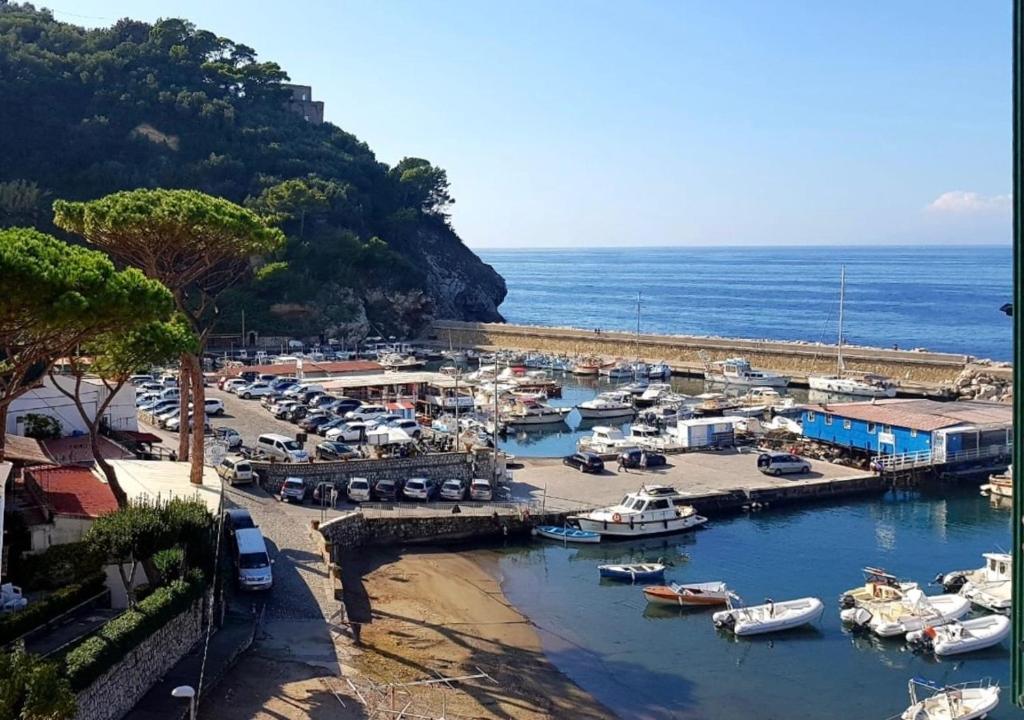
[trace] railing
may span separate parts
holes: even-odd
[[[918,468],[955,464],[990,458],[1011,456],[1012,452],[1012,444],[1007,444],[970,449],[954,453],[937,454],[933,451],[924,451],[880,456],[877,461],[883,472],[896,472]]]

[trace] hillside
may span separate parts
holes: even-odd
[[[32,225],[53,233],[49,207],[55,198],[86,199],[136,187],[192,188],[219,195],[274,217],[289,237],[282,257],[263,259],[282,268],[232,292],[222,309],[220,331],[236,328],[244,306],[247,327],[267,333],[347,335],[414,332],[434,318],[496,321],[505,290],[504,279],[472,253],[450,227],[447,211],[452,201],[445,171],[419,158],[406,158],[392,168],[378,160],[364,142],[330,123],[313,124],[289,108],[288,76],[276,63],[259,61],[254,50],[175,18],[152,24],[123,19],[110,28],[91,30],[54,20],[48,11],[0,1],[0,226]]]

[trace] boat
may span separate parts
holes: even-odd
[[[897,383],[888,377],[874,373],[856,373],[848,371],[845,366],[842,353],[844,337],[843,328],[845,293],[845,265],[841,268],[837,346],[837,370],[835,374],[828,375],[810,374],[807,379],[809,389],[836,394],[874,398],[894,398],[897,392]]]
[[[650,451],[664,453],[679,452],[683,450],[683,446],[664,433],[656,426],[641,423],[637,423],[630,426],[629,433],[625,438],[626,442],[633,446]]]
[[[865,576],[865,583],[861,586],[847,591],[840,596],[840,609],[848,609],[872,603],[890,602],[902,599],[906,593],[919,587],[916,582],[904,581],[900,580],[895,576],[880,568],[867,567],[863,569]]]
[[[386,353],[379,358],[378,363],[386,370],[405,370],[423,367],[425,362],[410,355],[406,356],[399,353]]]
[[[631,383],[620,386],[619,390],[629,393],[634,396],[640,396],[646,391],[649,386],[647,379],[642,379]]]
[[[726,609],[713,614],[712,619],[716,626],[729,629],[737,636],[755,635],[788,630],[819,621],[825,607],[820,599],[813,597],[806,597],[787,601],[775,602],[769,599],[762,605]]]
[[[602,368],[608,364],[601,358],[594,356],[579,358],[572,364],[570,371],[572,374],[584,376],[598,376]]]
[[[927,596],[919,589],[908,590],[900,600],[877,602],[866,602],[856,607],[841,610],[840,616],[843,622],[858,628],[868,629],[880,637],[891,637],[922,629],[927,626],[937,626],[959,619],[970,610],[970,601],[959,595],[951,594]]]
[[[588,438],[581,438],[577,444],[578,449],[604,455],[616,453],[628,448],[637,447],[632,442],[627,440],[623,432],[617,428],[608,426],[599,425],[592,428],[592,435]]]
[[[570,408],[556,408],[531,400],[523,400],[502,413],[502,419],[507,426],[546,425],[564,423],[566,415],[570,412]]]
[[[633,370],[629,363],[619,360],[611,364],[603,366],[599,368],[599,375],[607,377],[610,379],[621,379],[632,378],[634,374]]]
[[[667,379],[671,377],[672,373],[672,367],[665,361],[658,361],[648,367],[647,376],[652,379]]]
[[[709,383],[741,386],[782,387],[789,386],[790,377],[766,371],[754,370],[746,359],[736,357],[720,361],[706,363],[705,378]]]
[[[666,565],[660,563],[640,563],[636,564],[609,564],[597,566],[601,577],[616,580],[632,582],[642,582],[654,580],[663,580]]]
[[[641,392],[636,401],[639,406],[649,406],[655,404],[663,397],[671,393],[672,391],[671,385],[667,383],[651,383]]]
[[[988,680],[984,680],[945,686],[919,678],[913,678],[908,684],[911,705],[899,716],[901,720],[971,720],[983,718],[999,705],[1000,687]],[[918,697],[921,692],[931,693],[922,699]]]
[[[995,612],[1008,613],[1011,607],[1012,565],[1012,556],[1005,553],[982,553],[986,564],[977,569],[955,571],[937,576],[936,581],[940,583],[947,592],[957,592],[979,607]]]
[[[725,582],[706,582],[704,583],[680,584],[674,583],[668,586],[650,586],[643,589],[645,597],[649,603],[657,605],[674,606],[710,606],[727,604],[729,596],[729,590]]]
[[[629,395],[625,393],[606,392],[600,394],[591,400],[580,403],[576,408],[582,418],[587,419],[614,417],[625,417],[633,415],[635,411]]]
[[[542,526],[536,526],[533,530],[534,534],[550,539],[564,542],[583,543],[596,543],[600,542],[601,536],[595,532],[582,530],[578,528],[563,526],[554,526],[544,525]]]
[[[989,482],[980,486],[981,493],[993,496],[1011,498],[1013,497],[1013,482],[1012,465],[1010,465],[1005,473],[993,474],[989,476]]]
[[[906,634],[906,639],[912,646],[933,652],[937,656],[948,656],[985,649],[999,644],[1008,636],[1011,626],[1009,617],[991,614],[967,620],[959,621],[936,627],[928,626],[920,630],[910,632]]]
[[[636,537],[675,533],[693,529],[707,522],[707,518],[698,514],[692,506],[685,504],[685,499],[672,487],[660,485],[643,486],[636,492],[628,493],[619,504],[569,517],[583,529],[598,532],[603,536]]]

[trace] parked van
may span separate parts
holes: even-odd
[[[770,452],[759,455],[757,462],[758,469],[763,473],[776,476],[787,473],[808,473],[811,469],[810,462],[796,455],[783,452]]]
[[[258,450],[268,457],[287,462],[306,462],[309,458],[308,454],[297,441],[286,436],[278,434],[263,434],[258,437],[256,444]]]
[[[271,588],[273,583],[271,563],[263,536],[258,527],[249,528],[236,530],[234,534],[235,542],[235,561],[237,572],[238,586],[244,590],[259,590]]]
[[[237,458],[224,458],[216,468],[218,475],[231,485],[252,483],[254,479],[252,467],[247,459]]]

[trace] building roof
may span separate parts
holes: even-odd
[[[422,371],[412,372],[395,371],[371,375],[366,375],[325,379],[321,383],[327,391],[367,387],[389,387],[398,385],[433,383],[446,376],[439,373]]]
[[[362,360],[320,362],[303,359],[302,364],[302,373],[323,373],[343,375],[349,373],[369,373],[380,372],[384,369],[378,362]],[[250,372],[283,375],[297,375],[297,364],[294,360],[289,362],[244,366],[232,366],[225,368],[223,374],[230,376],[237,376],[244,372]]]
[[[42,492],[46,502],[55,514],[83,518],[96,518],[117,510],[117,503],[109,486],[98,478],[90,469],[79,466],[61,466],[49,468],[44,466],[26,469]]]
[[[885,399],[865,402],[839,403],[814,406],[806,406],[808,410],[830,413],[837,416],[880,424],[890,425],[928,432],[958,425],[997,425],[1008,426],[1012,424],[1012,406],[1007,404],[973,400],[946,402],[927,399]]]
[[[4,449],[5,459],[33,465],[40,465],[55,464],[51,457],[46,453],[39,441],[32,438],[10,434],[5,434],[5,445]]]

